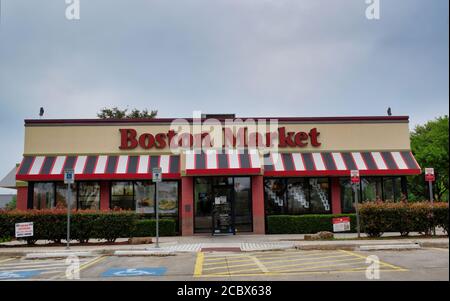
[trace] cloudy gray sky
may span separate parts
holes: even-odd
[[[384,115],[389,105],[395,115],[410,115],[412,126],[449,112],[448,66],[449,32],[448,0],[381,0],[381,20],[369,20],[365,18],[366,0],[159,0],[81,0],[81,19],[77,21],[65,20],[65,0],[0,0],[2,4],[0,27],[0,178],[20,161],[23,150],[23,118],[37,118],[40,106],[45,106],[45,118],[93,118],[98,110],[105,106],[158,109],[160,117],[190,117],[193,110],[215,113],[235,113],[239,116],[317,116]]]

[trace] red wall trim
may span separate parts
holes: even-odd
[[[57,124],[123,124],[127,123],[131,124],[135,123],[170,123],[178,119],[182,119],[190,123],[194,122],[192,118],[156,118],[154,119],[24,119],[25,125],[34,125]],[[281,122],[346,122],[350,121],[354,122],[361,121],[383,121],[387,122],[392,121],[408,121],[410,116],[353,116],[331,117],[280,117],[272,116],[270,117],[237,117],[232,120],[244,120],[251,119],[255,120],[262,119],[275,119]],[[230,118],[219,118],[218,120],[222,122]],[[203,121],[207,119],[200,119]]]
[[[28,187],[18,187],[17,190],[16,208],[19,210],[27,210],[28,208]]]
[[[332,214],[338,214],[342,213],[341,198],[341,189],[339,181],[339,178],[331,178],[331,190],[332,210]]]
[[[105,181],[101,181],[100,184],[100,210],[105,211],[111,210],[110,209],[110,186],[109,182]]]
[[[180,201],[181,207],[181,221],[180,219],[181,226],[181,230],[182,236],[192,236],[194,233],[194,202],[193,198],[194,194],[194,179],[190,177],[183,177],[181,180],[181,203]]]
[[[265,216],[264,197],[263,176],[252,176],[252,207],[253,229],[253,234],[265,234]]]

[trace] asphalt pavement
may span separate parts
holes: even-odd
[[[104,255],[83,258],[27,259],[20,257],[0,256],[0,281],[35,280],[76,281],[77,279],[91,281],[109,281],[120,280],[143,281],[173,280],[184,281],[188,280],[193,281],[199,280],[216,281],[242,280],[249,281],[255,280],[274,281],[280,280],[297,281],[311,280],[316,281],[357,280],[357,281],[402,280],[449,281],[449,257],[448,248],[422,248],[417,250],[391,251],[352,251],[340,249],[330,250],[299,250],[293,249],[269,251],[239,252],[203,251],[178,253],[167,256],[137,256],[123,257]]]

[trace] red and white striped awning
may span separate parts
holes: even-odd
[[[414,157],[410,151],[403,151],[399,152],[342,152],[288,153],[271,153],[264,156],[264,176],[349,176],[351,170],[359,170],[360,175],[409,175],[420,174],[421,170]]]
[[[242,175],[261,174],[261,164],[259,154],[255,151],[241,151],[232,149],[230,150],[225,150],[221,151],[213,150],[208,150],[205,152],[196,152],[192,151],[186,152],[186,175]]]
[[[87,156],[85,155],[78,156],[25,156],[21,164],[18,169],[16,176],[16,180],[35,181],[63,180],[65,169],[74,169],[76,180],[115,179],[151,179],[152,175],[152,169],[156,167],[162,168],[163,178],[175,179],[180,177],[180,159],[178,155],[158,155],[154,156],[144,155],[122,155],[118,156],[98,155]]]

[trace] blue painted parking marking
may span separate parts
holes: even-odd
[[[158,267],[154,268],[112,268],[103,273],[102,272],[102,277],[122,277],[143,276],[161,276],[165,274],[167,270],[167,268],[163,267]]]
[[[0,280],[19,279],[25,279],[30,278],[34,276],[38,275],[43,271],[34,270],[36,271],[0,271]]]

